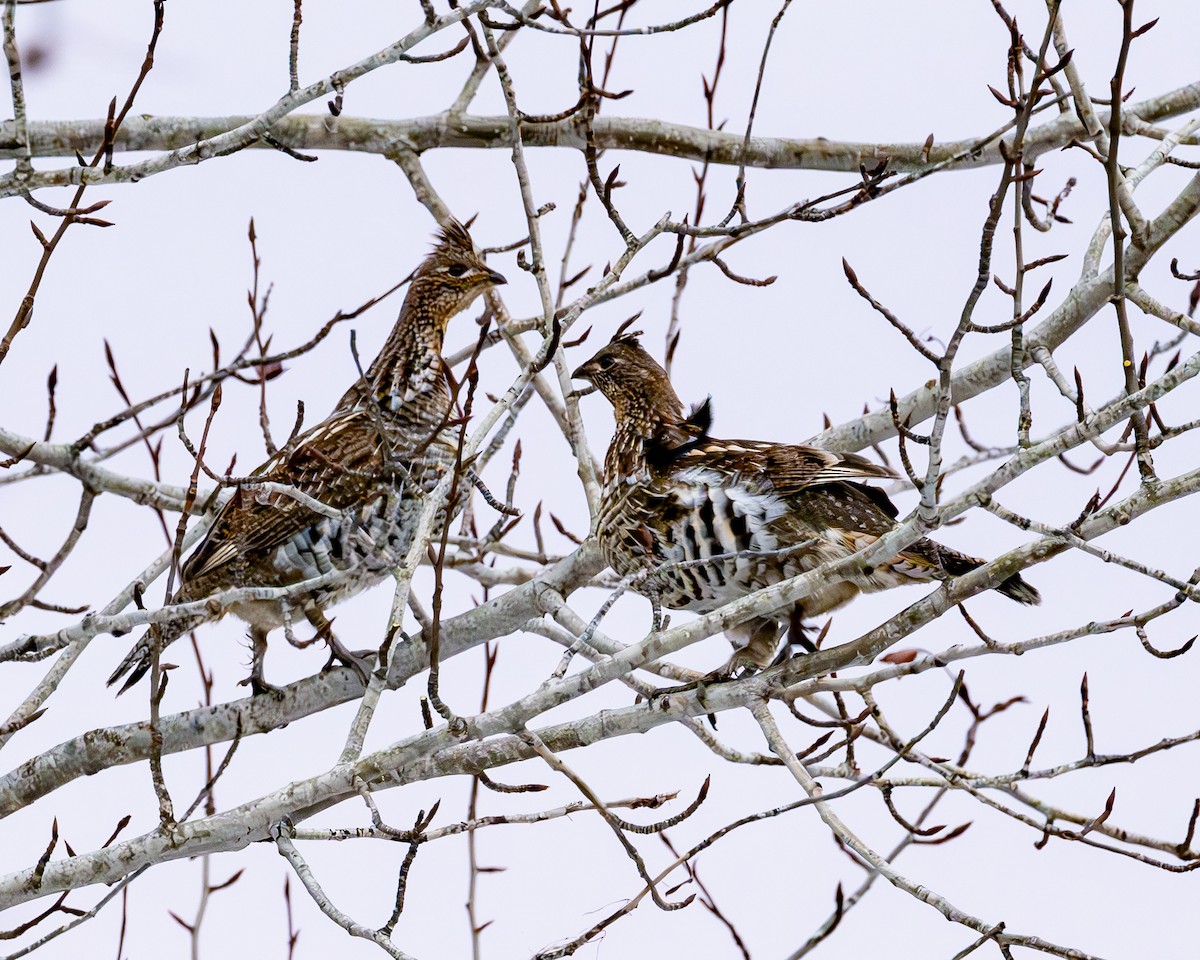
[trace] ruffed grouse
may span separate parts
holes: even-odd
[[[333,657],[354,666],[354,658],[335,640],[322,610],[384,579],[407,552],[422,508],[422,498],[455,461],[457,431],[448,424],[453,416],[451,391],[442,367],[441,348],[448,321],[488,288],[507,281],[485,264],[462,225],[453,222],[440,233],[435,248],[415,272],[395,326],[364,378],[350,388],[331,414],[253,472],[255,477],[287,484],[341,513],[337,519],[317,513],[286,494],[257,495],[240,489],[227,502],[202,542],[183,565],[176,603],[202,599],[228,588],[285,586],[333,573],[331,583],[288,599],[250,600],[230,604],[229,610],[250,624],[254,661],[248,681],[256,693],[273,688],[262,679],[267,633],[291,621],[293,611],[302,614],[330,644]],[[135,684],[151,666],[151,633],[146,634],[107,680],[110,685],[129,674],[120,692]],[[160,624],[160,649],[210,616]]]
[[[707,401],[687,415],[666,374],[631,334],[616,338],[574,372],[574,377],[590,381],[613,404],[617,429],[606,455],[597,533],[606,561],[622,576],[660,570],[633,587],[669,607],[705,613],[746,594],[853,553],[896,527],[898,512],[885,493],[860,481],[895,476],[892,471],[851,453],[837,453],[811,447],[742,440],[719,440],[708,435],[710,412]],[[944,579],[966,573],[985,562],[922,538],[888,561],[844,580],[826,583],[789,610],[750,620],[725,632],[738,651],[727,667],[770,664],[785,628],[794,627],[788,639],[803,644],[801,622],[845,604],[860,591],[876,591],[911,582]],[[1000,593],[1026,605],[1040,602],[1040,594],[1017,574],[998,586]]]

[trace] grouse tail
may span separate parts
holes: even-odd
[[[996,590],[1003,595],[1023,605],[1036,605],[1041,603],[1040,592],[1017,573],[998,584]],[[943,570],[951,576],[961,576],[983,565],[986,561],[968,556],[939,544],[939,556]]]
[[[147,631],[112,673],[107,681],[107,686],[112,686],[123,678],[126,680],[117,692],[118,696],[122,694],[135,685],[149,670],[152,664],[152,642],[151,631]]]

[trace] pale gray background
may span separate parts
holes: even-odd
[[[75,436],[123,405],[107,381],[101,339],[108,338],[134,397],[162,390],[209,363],[208,327],[232,350],[247,330],[248,218],[256,218],[264,281],[275,282],[267,323],[278,347],[302,342],[339,308],[350,308],[402,278],[425,252],[434,225],[397,169],[381,157],[325,153],[315,165],[253,151],[127,186],[94,188],[89,198],[113,197],[108,231],[73,227],[51,264],[33,319],[0,372],[0,405],[6,426],[41,435],[46,373],[59,364],[59,440]],[[870,289],[919,331],[948,337],[974,276],[979,236],[996,168],[936,177],[830,224],[788,224],[736,247],[727,260],[743,274],[781,276],[766,290],[735,286],[710,267],[692,273],[675,381],[689,401],[713,393],[718,434],[799,441],[820,430],[822,411],[838,422],[926,380],[931,369],[846,286],[838,260],[846,255]],[[796,2],[777,34],[755,133],[886,141],[982,135],[1009,117],[984,86],[1003,86],[1006,33],[987,1],[827,4]],[[1192,956],[1198,881],[1057,841],[1035,852],[1036,834],[958,797],[945,802],[937,822],[976,821],[953,845],[907,851],[896,866],[969,912],[1107,957]],[[1076,690],[1088,670],[1099,750],[1123,751],[1196,728],[1197,655],[1156,662],[1126,633],[1025,656],[968,664],[967,680],[978,703],[1024,694],[1031,701],[987,725],[972,766],[1000,770],[1018,767],[1044,704],[1052,708],[1039,762],[1074,760],[1083,752]],[[632,866],[594,814],[532,827],[500,827],[478,835],[482,863],[508,868],[479,882],[486,957],[522,957],[587,927],[641,887]],[[787,956],[828,915],[838,880],[851,890],[861,878],[809,809],[741,831],[699,857],[699,872],[758,958]],[[134,112],[209,115],[258,112],[285,91],[291,4],[171,2],[157,61]],[[19,39],[48,49],[48,63],[25,78],[31,119],[98,117],[132,82],[150,29],[149,3],[74,1],[18,9]],[[566,759],[609,799],[696,787],[712,771],[711,800],[674,838],[685,845],[735,816],[794,798],[798,788],[784,771],[722,765],[681,729],[601,744]],[[0,825],[0,870],[31,864],[46,844],[53,814],[75,850],[95,849],[127,811],[138,833],[153,826],[155,802],[145,765],[81,780]],[[988,595],[971,602],[974,615],[998,638],[1019,639],[1161,602],[1170,592],[1074,554],[1028,574],[1051,602],[1029,611]],[[676,34],[623,40],[610,87],[637,90],[605,111],[703,125],[700,72],[711,73],[717,21]],[[1194,747],[1128,767],[1097,770],[1037,792],[1095,813],[1118,785],[1115,820],[1135,830],[1181,837],[1200,782]],[[241,881],[211,901],[201,955],[284,957],[283,862],[268,844],[212,859],[214,880],[245,866]],[[164,546],[154,515],[124,500],[103,497],[84,542],[44,598],[65,603],[103,603]],[[396,942],[420,958],[468,956],[465,841],[451,838],[418,856]],[[216,793],[222,808],[326,768],[335,760],[354,707],[349,705],[245,743]],[[829,958],[950,956],[971,937],[882,882],[820,953]],[[131,641],[101,637],[52,702],[50,712],[6,749],[6,769],[82,729],[143,717],[144,692],[114,700],[101,683]],[[420,16],[416,3],[308,2],[303,15],[301,83],[356,60],[402,35]],[[434,183],[461,217],[480,212],[474,234],[481,245],[507,243],[525,232],[507,151],[445,150],[426,158]],[[183,860],[160,867],[131,887],[125,957],[185,956],[189,940],[166,910],[191,918],[199,889],[199,864]],[[737,956],[724,930],[696,905],[671,915],[645,904],[580,957]],[[329,894],[358,919],[378,925],[389,912],[403,847],[365,843],[303,847]],[[1080,253],[1106,203],[1102,170],[1078,151],[1045,156],[1039,190],[1051,194],[1072,174],[1080,181],[1052,235],[1027,235],[1027,257],[1071,252],[1055,274],[1059,297],[1078,273]],[[1141,0],[1136,20],[1164,17],[1132,54],[1128,82],[1146,97],[1196,79],[1200,9],[1193,3]],[[439,65],[384,68],[349,88],[347,114],[401,118],[439,111],[454,98],[468,65],[465,57]],[[517,502],[529,513],[539,498],[579,534],[587,514],[566,447],[534,400],[518,427],[526,450]],[[611,154],[629,185],[616,195],[635,232],[695,204],[689,165],[665,158]],[[575,98],[574,42],[522,33],[508,55],[523,110],[559,111]],[[285,434],[300,397],[314,423],[353,375],[344,329],[272,386],[277,433]],[[31,550],[51,550],[74,516],[74,480],[0,488],[0,524]],[[1195,504],[1183,500],[1108,538],[1113,546],[1184,577],[1197,565]],[[742,128],[772,4],[734,4],[717,115]],[[1116,2],[1064,3],[1077,62],[1095,95],[1105,96],[1120,34]],[[1116,479],[1112,464],[1097,478],[1079,478],[1051,465],[1014,483],[1001,500],[1053,523],[1072,519],[1092,489]],[[544,224],[549,260],[556,265],[584,164],[575,152],[531,151],[535,199],[559,204]],[[210,446],[210,462],[248,469],[262,457],[255,390],[229,383]],[[1109,397],[1121,384],[1115,322],[1102,314],[1057,357],[1083,371],[1090,396]],[[20,200],[8,200],[1,224],[0,305],[14,311],[40,253]],[[493,704],[528,691],[554,668],[560,649],[534,636],[502,640]],[[750,171],[750,211],[757,216],[847,183],[846,174]],[[598,328],[579,360],[638,308],[648,343],[660,356],[672,285],[663,284],[589,315]],[[400,827],[439,797],[442,823],[464,816],[467,781],[423,784],[380,795],[382,810]],[[374,955],[323,918],[293,882],[301,958]],[[239,697],[247,657],[236,622],[200,630],[220,699]],[[936,671],[881,691],[896,721],[915,733],[939,705],[951,681]],[[576,799],[543,765],[531,761],[496,777],[553,784],[538,797],[482,795],[481,813],[528,810]],[[339,635],[353,647],[375,644],[392,592],[383,586],[337,610]],[[1016,419],[1016,391],[1007,385],[967,408],[977,438],[1010,443]],[[114,953],[121,908],[116,907],[43,951],[46,958]],[[420,681],[383,700],[367,748],[418,729]],[[840,803],[841,815],[880,851],[901,835],[871,790]],[[864,599],[836,616],[830,641],[849,639],[920,595],[909,590]],[[1180,309],[1188,288],[1166,274],[1171,255],[1200,266],[1195,230],[1183,232],[1144,276],[1149,290]],[[940,537],[981,555],[1022,542],[994,517],[975,515]],[[478,706],[480,651],[448,664],[442,691],[463,712]],[[601,265],[619,253],[618,238],[595,208],[587,215],[574,263]],[[536,287],[507,254],[495,261],[511,280],[504,297],[516,317],[536,310]],[[1072,416],[1068,405],[1034,373],[1035,435]],[[186,709],[199,695],[191,653],[182,646],[165,710]],[[325,654],[273,648],[267,676],[290,679],[318,669]],[[166,759],[167,780],[177,798],[189,798],[204,780],[198,755]],[[627,598],[606,621],[614,635],[632,641],[648,626],[646,603]],[[1168,168],[1138,191],[1141,209],[1153,215],[1190,174]],[[368,357],[385,336],[399,302],[391,301],[353,324]],[[1193,607],[1152,628],[1158,647],[1174,646],[1198,629]],[[948,616],[913,639],[930,650],[969,638],[959,617]],[[5,666],[0,693],[11,708],[46,666]],[[503,389],[517,369],[501,348],[484,360],[485,387]],[[722,716],[720,733],[748,749],[763,746],[747,717]],[[605,403],[584,402],[593,448],[602,450],[612,423]],[[958,711],[927,743],[932,752],[957,752],[964,717]],[[1195,416],[1198,391],[1190,386],[1163,408],[1169,423]],[[680,657],[707,670],[728,655],[716,637]],[[732,171],[711,173],[708,214],[732,199]],[[164,479],[184,484],[191,462],[168,438]],[[1035,45],[1045,22],[1041,3],[1012,3]],[[34,611],[5,626],[5,639],[63,621]],[[1006,320],[1010,301],[992,290],[978,309],[980,323]],[[628,701],[625,690],[593,695],[561,716]],[[1183,445],[1158,459],[1165,476],[1196,465]],[[348,803],[315,823],[364,824],[365,810]],[[474,112],[503,112],[497,83],[487,79]],[[1172,331],[1136,316],[1139,350]],[[135,448],[113,465],[137,475],[148,471],[146,453]],[[453,579],[450,610],[464,608],[474,585]],[[458,321],[449,338],[456,348],[474,337],[470,323]],[[964,345],[964,361],[996,347],[979,336]],[[640,841],[653,869],[666,852],[652,837]],[[7,595],[30,574],[18,565],[4,580]],[[1010,259],[1005,230],[998,235],[998,272]],[[1127,146],[1133,163],[1153,147],[1143,140]],[[551,549],[570,548],[547,524]],[[490,473],[501,488],[507,453]],[[653,4],[666,19],[685,5]],[[87,906],[99,889],[70,898]]]

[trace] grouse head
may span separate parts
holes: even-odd
[[[488,267],[476,249],[465,227],[452,219],[438,232],[436,246],[415,271],[408,298],[426,318],[443,323],[456,313],[464,309],[480,294],[494,286],[507,283],[505,277]]]
[[[611,403],[618,423],[632,420],[636,425],[646,427],[664,422],[677,423],[683,420],[683,406],[663,369],[640,344],[635,334],[625,334],[617,337],[574,371],[573,377],[591,382]]]

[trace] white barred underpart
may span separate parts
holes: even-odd
[[[756,489],[732,476],[700,466],[674,473],[666,490],[652,489],[645,474],[607,484],[599,525],[608,531],[606,557],[621,576],[661,569],[653,578],[664,606],[704,613],[758,589],[813,569],[828,561],[840,559],[878,539],[867,532],[865,519],[848,513],[844,519],[858,531],[841,527],[805,530],[794,521],[794,507],[777,494]],[[868,573],[851,574],[848,582],[865,591],[875,591],[910,582],[930,580],[935,574],[929,565],[902,555]],[[844,581],[803,601],[807,613],[815,615],[849,600]],[[785,557],[758,557],[755,553],[768,553],[812,539],[812,546]],[[707,559],[726,554],[742,555],[671,569],[670,564]],[[819,498],[821,485],[814,485],[805,495]],[[655,554],[646,555],[646,546],[652,536]],[[658,530],[664,516],[670,518],[665,530]]]
[[[314,522],[275,550],[270,562],[281,582],[296,582],[316,578],[334,571],[344,574],[331,583],[292,601],[248,601],[230,605],[230,612],[257,628],[271,630],[284,625],[292,619],[291,610],[313,605],[323,610],[386,579],[403,560],[408,551],[424,505],[424,499],[446,471],[453,469],[457,449],[443,430],[418,460],[396,466],[401,472],[396,484],[371,501],[343,512],[339,519],[317,516]],[[436,517],[434,530],[440,529],[445,520],[444,506]]]

